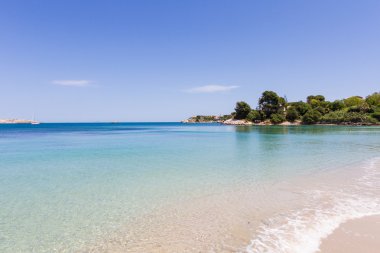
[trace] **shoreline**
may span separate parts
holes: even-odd
[[[347,221],[343,223],[321,242],[320,248],[319,252],[324,253],[355,253],[360,252],[373,253],[377,252],[380,247],[380,215],[379,214],[375,215],[367,216],[360,218],[352,219]]]
[[[0,119],[0,124],[40,124],[40,122],[33,120],[16,119]]]
[[[100,252],[104,249],[114,252],[139,252],[143,251],[156,252],[208,252],[211,248],[217,252],[271,252],[312,253],[317,252],[325,235],[329,237],[324,231],[331,229],[331,224],[352,216],[351,212],[362,212],[362,204],[369,203],[364,200],[360,202],[345,194],[336,195],[335,187],[344,188],[356,182],[356,179],[366,175],[364,171],[357,169],[357,163],[330,171],[319,172],[312,175],[300,175],[291,179],[282,179],[273,184],[272,180],[261,182],[259,188],[265,190],[257,192],[257,185],[251,188],[248,184],[222,192],[218,191],[202,196],[191,197],[172,204],[162,206],[143,217],[135,219],[133,223],[125,224],[114,234],[110,234],[97,243],[83,248],[79,252]],[[276,203],[263,199],[277,199]],[[287,251],[289,244],[295,251]],[[276,210],[282,210],[281,215],[276,214]],[[288,234],[289,231],[296,231],[296,234]],[[306,228],[301,224],[310,224]],[[259,203],[261,209],[256,209]],[[329,252],[340,253],[333,251],[325,251]]]
[[[292,122],[286,121],[279,124],[274,124],[270,122],[264,122],[256,123],[248,122],[244,122],[241,120],[235,120],[237,121],[223,122],[214,121],[204,122],[191,122],[181,121],[182,124],[218,124],[223,125],[244,126],[380,126],[380,124],[374,124],[358,123],[354,123],[334,124],[328,123],[308,124],[303,124],[299,122]]]

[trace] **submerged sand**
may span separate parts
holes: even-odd
[[[237,188],[212,193],[196,198],[184,199],[172,205],[161,207],[151,213],[122,226],[118,230],[103,236],[96,244],[86,245],[79,252],[223,252],[242,252],[257,253],[272,252],[295,253],[315,253],[319,248],[324,252],[344,253],[363,252],[379,252],[380,244],[380,215],[352,220],[363,215],[378,213],[378,187],[379,177],[378,168],[380,159],[363,164],[363,168],[346,168],[284,180],[263,182],[241,186]]]
[[[376,253],[380,252],[380,215],[375,215],[357,219],[351,220],[344,223],[338,228],[329,236],[323,240],[320,248],[322,253],[356,253],[360,252],[371,253]]]

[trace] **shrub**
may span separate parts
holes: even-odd
[[[368,114],[356,112],[347,112],[343,110],[341,110],[339,111],[332,112],[327,114],[322,117],[321,122],[328,123],[336,124],[349,123],[368,123],[372,124],[376,123],[376,117],[374,117],[372,113],[371,118]],[[380,118],[380,113],[379,116]]]
[[[203,122],[214,121],[216,120],[216,116],[198,115],[195,118],[195,122]]]
[[[314,124],[320,121],[320,120],[322,116],[320,112],[316,110],[312,109],[312,110],[307,111],[303,117],[302,118],[302,122],[305,124]]]
[[[224,115],[220,117],[220,120],[223,121],[233,118],[233,115],[231,114],[226,114],[228,115]]]
[[[293,107],[289,107],[286,113],[286,119],[291,122],[293,122],[298,119],[299,119],[299,114],[297,110]]]
[[[365,113],[369,112],[373,111],[371,107],[367,103],[363,101],[363,102],[357,105],[349,107],[348,110],[350,112],[360,112]]]
[[[322,117],[321,121],[325,123],[338,124],[343,122],[345,117],[346,112],[342,110],[337,111],[331,112],[327,114]]]
[[[283,114],[275,113],[276,114],[272,114],[270,120],[273,124],[279,124],[285,121],[285,118]]]
[[[318,106],[314,109],[323,115],[327,113],[328,109],[325,108],[321,106]]]
[[[374,112],[371,116],[377,120],[380,121],[380,112],[378,111],[379,112]]]
[[[368,117],[368,123],[373,124],[379,124],[379,120],[373,117]]]
[[[253,110],[247,115],[246,119],[252,122],[254,122],[262,119],[262,117],[259,111],[255,110]]]
[[[361,123],[363,123],[368,122],[369,118],[367,114],[364,114],[356,112],[348,112],[345,114],[344,121],[344,122]]]
[[[380,106],[380,93],[378,92],[377,92],[373,93],[373,94],[366,97],[366,101],[369,105],[374,106]]]

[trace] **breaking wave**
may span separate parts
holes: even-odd
[[[307,207],[287,214],[282,214],[265,221],[260,227],[256,236],[246,248],[244,251],[250,253],[309,253],[318,252],[321,240],[329,235],[343,223],[349,220],[372,215],[380,214],[380,201],[378,196],[380,196],[380,158],[376,158],[366,162],[362,166],[364,172],[363,175],[355,180],[353,185],[342,189],[316,190],[305,192],[309,198],[309,202]]]

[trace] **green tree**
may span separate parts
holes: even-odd
[[[283,109],[286,103],[285,99],[277,95],[277,93],[272,91],[266,91],[262,93],[262,95],[259,100],[259,109],[264,112],[265,116],[269,118],[271,114],[276,113],[280,111],[280,109]]]
[[[305,124],[313,124],[318,123],[321,119],[322,116],[320,112],[316,110],[312,109],[310,110],[308,110],[302,118],[302,122]]]
[[[347,98],[343,100],[346,107],[357,106],[358,106],[362,103],[364,102],[363,98],[359,96],[354,96]]]
[[[270,121],[274,124],[279,124],[285,121],[285,118],[283,114],[279,113],[273,113],[275,114],[271,114],[271,116]]]
[[[253,110],[247,115],[246,119],[252,122],[258,121],[262,120],[262,116],[259,111],[255,110]]]
[[[251,107],[246,102],[242,101],[236,103],[235,112],[236,112],[235,117],[235,119],[245,119],[247,116],[251,111]]]
[[[333,101],[330,105],[330,109],[333,111],[335,111],[342,110],[345,106],[344,102],[341,100],[337,100]]]
[[[380,106],[380,93],[378,92],[376,92],[366,97],[366,102],[371,106],[376,106],[374,107]]]
[[[315,107],[321,106],[319,105],[323,102],[325,102],[325,97],[321,95],[315,95],[317,96],[311,95],[307,97],[307,103],[313,108],[317,108]]]
[[[310,103],[313,101],[311,100],[316,100],[320,102],[324,102],[325,101],[325,97],[322,95],[317,95],[313,96],[315,95],[311,95],[307,97],[307,103],[311,104]]]
[[[308,104],[302,101],[298,101],[300,102],[294,102],[289,104],[296,109],[301,116],[303,116],[310,108],[311,110],[311,106]]]
[[[297,110],[293,107],[289,107],[287,110],[286,115],[286,119],[291,122],[293,122],[298,119],[299,119],[299,114]]]
[[[328,112],[328,108],[326,108],[321,105],[318,106],[313,109],[316,110],[322,114],[320,115],[323,115],[327,113]]]
[[[373,112],[372,108],[371,107],[367,102],[363,100],[360,104],[349,107],[348,110],[350,112],[360,112],[362,113]]]

